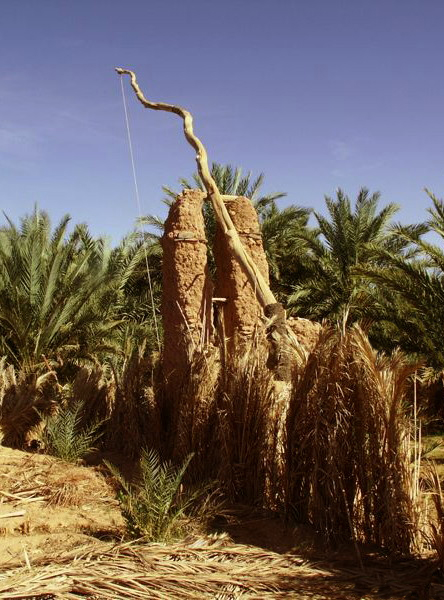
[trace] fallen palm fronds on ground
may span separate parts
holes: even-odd
[[[308,564],[301,557],[273,553],[254,547],[234,545],[222,538],[167,546],[157,545],[127,544],[115,547],[108,544],[77,557],[69,556],[56,560],[46,557],[45,564],[2,573],[0,577],[0,599],[9,600],[40,594],[52,594],[57,598],[73,600],[83,596],[105,599],[126,599],[199,600],[205,598],[217,598],[221,600],[232,598],[270,598],[289,597],[282,594],[298,593],[298,598],[332,598],[329,580],[334,579],[329,572]]]
[[[199,600],[209,598],[217,600],[298,598],[298,600],[349,600],[365,597],[398,599],[416,596],[410,594],[432,592],[435,599],[444,599],[444,585],[432,582],[433,568],[427,563],[417,565],[414,561],[405,561],[398,564],[378,561],[368,563],[364,570],[338,562],[327,567],[309,563],[300,556],[289,554],[282,555],[256,547],[234,544],[223,537],[197,540],[193,542],[170,545],[132,543],[115,546],[108,544],[63,556],[48,556],[38,564],[4,572],[0,576],[0,600],[7,600],[35,598],[114,600]]]
[[[34,502],[44,502],[49,505],[74,506],[85,504],[86,501],[98,503],[113,502],[111,490],[103,477],[96,470],[74,465],[70,465],[53,457],[44,455],[30,454],[26,455],[19,451],[11,449],[2,449],[2,468],[0,474],[0,503],[7,502],[14,506],[20,506]]]

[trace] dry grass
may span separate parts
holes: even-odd
[[[0,600],[9,600],[33,597],[41,598],[45,594],[64,600],[77,600],[84,598],[99,600],[143,600],[147,598],[155,600],[236,600],[242,598],[253,600],[295,598],[299,600],[350,600],[367,599],[443,598],[444,585],[433,581],[433,568],[429,564],[410,561],[386,565],[375,559],[366,564],[365,571],[347,562],[334,562],[326,566],[309,562],[300,556],[291,554],[282,555],[255,547],[234,544],[224,537],[212,538],[201,538],[167,546],[158,544],[144,545],[137,543],[115,545],[105,544],[91,548],[78,549],[64,556],[48,555],[45,559],[22,568],[0,573]]]
[[[276,598],[314,598],[327,600],[335,597],[334,588],[335,579],[330,572],[306,563],[298,557],[277,554],[252,547],[233,545],[223,539],[200,539],[193,543],[164,546],[156,544],[149,545],[131,544],[112,547],[108,544],[79,556],[68,556],[64,559],[52,560],[48,557],[46,566],[33,567],[0,574],[0,599],[10,600],[33,594],[53,594],[66,600],[73,600],[83,596],[92,596],[103,599],[119,599],[200,600],[207,598],[226,600],[244,597],[249,599]],[[357,598],[354,594],[344,591],[351,585],[343,584],[341,598]]]
[[[48,505],[59,506],[79,506],[87,502],[100,501],[110,495],[110,488],[96,470],[86,468],[65,463],[57,459],[40,455],[25,455],[19,451],[3,449],[2,454],[2,467],[0,475],[0,498],[16,507],[21,507],[32,502],[41,502]]]
[[[165,455],[177,464],[190,454],[194,455],[189,467],[189,480],[194,483],[200,483],[215,479],[228,500],[258,505],[276,506],[276,486],[277,464],[281,459],[278,449],[278,431],[282,424],[277,416],[277,406],[278,398],[272,374],[266,366],[267,354],[256,339],[244,344],[241,352],[222,368],[217,348],[211,348],[195,353],[188,372],[183,379],[181,389],[172,397],[165,399],[169,414],[169,443]]]
[[[204,350],[195,352],[191,360],[188,373],[184,377],[182,386],[173,397],[164,399],[168,405],[169,421],[169,431],[166,431],[167,445],[163,452],[176,463],[182,463],[189,454],[194,455],[188,470],[187,479],[195,483],[201,483],[217,477],[220,450],[215,442],[218,415],[217,396],[220,374],[220,364],[218,352],[213,346]]]
[[[95,365],[91,367],[82,366],[76,373],[69,393],[68,404],[76,406],[81,405],[82,409],[81,417],[83,426],[87,426],[92,423],[104,421],[110,416],[115,390],[115,383],[108,369],[101,365]]]
[[[278,432],[282,425],[277,415],[278,396],[272,374],[267,367],[267,352],[255,338],[249,342],[244,342],[242,350],[222,368],[217,348],[211,348],[195,353],[188,372],[184,377],[180,391],[173,397],[166,400],[170,414],[169,446],[165,455],[178,463],[190,454],[195,454],[189,466],[189,478],[194,484],[216,479],[226,498],[231,501],[257,505],[276,506],[279,485],[275,485],[282,454],[278,452]]]
[[[22,448],[32,437],[40,437],[39,432],[33,436],[33,430],[37,430],[41,422],[41,415],[53,414],[61,406],[68,406],[82,404],[81,425],[87,427],[102,420],[103,442],[107,447],[119,451],[128,456],[137,457],[143,447],[159,447],[161,432],[159,407],[153,391],[153,360],[144,355],[142,348],[140,353],[135,353],[131,358],[127,359],[118,371],[102,365],[78,368],[71,384],[62,388],[59,384],[55,373],[51,371],[40,376],[17,373],[12,366],[5,366],[4,361],[0,361],[0,426],[3,436],[3,443],[8,446]]]
[[[144,355],[142,347],[139,353],[134,353],[125,363],[119,372],[114,371],[112,383],[113,389],[113,397],[108,422],[107,420],[104,436],[104,443],[113,449],[131,457],[138,457],[143,448],[160,448],[162,431],[159,404],[153,388],[153,373],[157,368],[152,358]]]
[[[435,465],[432,461],[428,461],[424,466],[422,470],[422,477],[421,486],[422,490],[421,499],[421,533],[422,533],[427,545],[433,553],[438,567],[444,572],[444,496],[441,477]]]
[[[287,507],[296,519],[311,523],[333,543],[347,538],[374,543],[391,551],[407,554],[416,548],[418,515],[412,492],[412,475],[408,442],[408,426],[402,404],[408,378],[417,366],[408,363],[400,353],[394,353],[390,359],[377,356],[363,332],[356,326],[345,332],[325,328],[304,369],[296,373],[287,422],[286,484]]]
[[[266,366],[267,356],[259,342],[254,341],[229,363],[222,375],[218,391],[218,436],[220,459],[219,478],[225,492],[231,500],[254,505],[276,506],[276,486],[270,484],[271,476],[276,474],[279,457],[279,420],[276,416],[277,396],[273,376]]]
[[[59,395],[60,389],[55,372],[51,371],[41,375],[17,373],[12,365],[6,366],[3,358],[0,362],[0,426],[4,444],[13,447],[21,447],[27,443],[30,432],[39,424],[41,419],[38,413],[45,414],[51,414],[56,408],[59,402]]]
[[[136,458],[144,447],[159,450],[162,459],[171,459],[177,465],[194,452],[186,483],[199,484],[214,480],[228,500],[283,511],[300,521],[312,524],[331,542],[351,540],[373,543],[390,551],[407,554],[418,548],[418,533],[424,524],[417,480],[420,469],[411,467],[410,427],[403,405],[409,377],[418,365],[410,364],[400,352],[386,358],[376,354],[362,330],[355,326],[344,332],[325,327],[315,348],[309,355],[294,344],[295,371],[291,389],[277,385],[267,367],[266,349],[255,339],[222,367],[217,348],[201,349],[195,353],[179,393],[172,398],[165,398],[152,360],[136,352],[117,372],[98,367],[79,370],[69,392],[73,399],[85,399],[84,421],[106,417],[102,439],[108,448]],[[40,380],[21,382],[11,367],[0,364],[1,426],[10,438],[17,429],[20,439],[35,422],[35,408],[40,400],[47,404],[58,390],[58,382],[49,374]],[[52,483],[55,502],[71,502],[80,488],[77,482]],[[440,522],[437,516],[436,531],[440,535]],[[22,418],[23,427],[16,426]]]

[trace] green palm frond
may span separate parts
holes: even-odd
[[[76,462],[94,449],[94,445],[102,435],[98,432],[103,422],[97,422],[87,427],[82,428],[81,423],[81,412],[84,406],[80,403],[74,406],[61,409],[55,415],[42,417],[44,428],[41,438],[46,451],[50,454],[69,462]]]
[[[85,225],[76,226],[70,235],[67,230],[69,217],[64,217],[51,235],[50,220],[45,213],[36,212],[22,219],[20,228],[7,219],[8,225],[0,230],[0,351],[5,354],[19,367],[31,371],[42,362],[43,355],[49,360],[57,355],[62,355],[64,348],[80,346],[84,355],[94,353],[94,348],[112,347],[115,334],[121,320],[118,310],[123,305],[126,292],[144,264],[144,251],[142,242],[126,241],[119,247],[113,249],[102,239],[93,239]]]
[[[269,203],[287,195],[284,193],[273,193],[266,196],[259,196],[260,190],[264,181],[264,174],[262,173],[252,181],[251,171],[242,177],[242,168],[229,165],[222,165],[218,163],[212,163],[211,170],[211,174],[216,183],[221,194],[226,195],[230,195],[245,196],[251,199],[255,204],[260,206],[264,203]],[[205,188],[198,174],[194,172],[193,177],[193,183],[186,179],[180,177],[179,182],[182,189],[196,188],[205,191]],[[174,191],[166,185],[162,188],[166,195],[164,200],[168,206],[180,192]]]
[[[390,222],[398,208],[395,204],[389,204],[378,212],[379,193],[371,194],[365,187],[359,191],[354,207],[348,197],[341,189],[336,190],[336,199],[325,197],[328,217],[316,212],[317,228],[313,230],[307,229],[301,231],[300,238],[305,242],[307,250],[305,260],[306,270],[309,276],[295,283],[292,293],[289,298],[289,304],[296,314],[315,319],[327,319],[333,322],[346,320],[353,321],[364,316],[371,298],[367,288],[367,282],[359,273],[359,269],[382,260],[378,250],[390,247],[400,251],[408,244],[390,230]]]
[[[107,464],[113,474],[119,482],[122,489],[118,496],[123,516],[127,525],[128,533],[133,537],[143,537],[148,541],[165,542],[182,536],[185,532],[186,514],[206,488],[201,488],[197,490],[183,490],[183,479],[193,455],[189,455],[180,466],[176,467],[169,462],[162,462],[158,453],[154,450],[143,450],[140,462],[141,480],[140,484],[130,484],[113,465]]]
[[[444,253],[441,247],[421,237],[429,230],[444,239],[443,229],[444,203],[428,192],[435,207],[428,210],[432,217],[424,224],[409,227],[396,226],[394,234],[406,244],[407,252],[393,252],[392,248],[387,247],[378,249],[379,262],[364,266],[360,273],[372,284],[371,291],[374,301],[373,318],[376,324],[375,330],[378,335],[388,338],[389,345],[399,344],[407,351],[425,357],[430,365],[441,369],[444,365],[444,349],[442,341],[442,333],[444,326]]]

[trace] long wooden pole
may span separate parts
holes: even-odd
[[[203,144],[193,131],[193,118],[189,111],[179,106],[158,102],[153,102],[146,99],[139,86],[134,72],[128,69],[116,68],[116,72],[120,75],[128,74],[131,79],[131,85],[139,101],[147,108],[171,112],[183,118],[184,133],[187,140],[196,152],[196,160],[198,171],[214,210],[217,221],[227,239],[230,249],[236,257],[247,276],[249,281],[252,286],[263,309],[267,306],[277,302],[266,281],[254,262],[244,248],[237,231],[225,206],[215,181],[212,177],[209,169],[207,153]]]

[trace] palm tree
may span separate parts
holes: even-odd
[[[380,249],[380,255],[385,267],[376,264],[362,272],[375,284],[374,291],[375,304],[372,317],[379,323],[379,334],[386,344],[397,344],[407,351],[422,355],[430,365],[440,369],[444,369],[444,346],[443,342],[444,320],[444,252],[441,247],[423,238],[422,234],[428,231],[433,232],[439,239],[444,240],[444,202],[426,190],[433,203],[433,207],[428,209],[429,217],[426,223],[413,227],[398,227],[396,233],[405,243],[413,246],[416,252],[414,256],[409,255],[405,256],[394,253],[388,249]]]
[[[308,276],[307,265],[307,256],[308,246],[304,238],[309,235],[308,220],[312,210],[292,205],[280,210],[274,202],[261,210],[259,217],[263,243],[270,271],[270,285],[278,300],[285,305],[293,290],[295,282],[301,282]]]
[[[217,185],[220,193],[223,195],[244,196],[249,198],[254,204],[259,213],[264,208],[265,208],[279,199],[286,196],[286,193],[272,193],[264,196],[260,196],[260,189],[264,181],[264,174],[262,173],[253,180],[251,170],[244,176],[242,176],[242,168],[229,165],[222,165],[218,163],[212,163],[211,174]],[[184,178],[180,178],[179,181],[182,189],[199,189],[205,192],[205,188],[197,172],[192,175],[192,182]],[[168,205],[175,199],[178,193],[166,186],[162,187],[166,195],[165,201]]]
[[[359,193],[353,210],[349,198],[338,188],[335,199],[325,197],[329,218],[314,212],[318,225],[316,229],[302,231],[300,236],[307,246],[308,251],[305,257],[305,267],[310,276],[296,284],[288,301],[295,314],[314,319],[324,319],[345,324],[365,315],[370,296],[367,280],[359,274],[359,270],[382,261],[378,249],[398,250],[406,244],[391,232],[389,225],[391,219],[399,208],[394,204],[389,204],[378,213],[379,193],[370,194],[367,189],[362,188]]]
[[[120,304],[116,308],[122,324],[119,328],[119,346],[122,360],[129,358],[134,351],[138,351],[143,347],[146,353],[159,348],[161,336],[160,304],[162,280],[161,274],[162,258],[162,249],[160,245],[158,236],[145,232],[135,231],[122,240],[119,248],[128,261],[135,257],[136,263],[124,285]]]
[[[0,230],[0,350],[13,364],[27,372],[36,372],[43,366],[62,364],[68,359],[77,360],[117,349],[115,333],[124,320],[121,309],[124,303],[124,290],[142,259],[141,249],[134,252],[124,245],[112,250],[102,239],[92,239],[85,225],[77,225],[71,234],[67,234],[69,215],[63,218],[52,234],[48,215],[35,209],[34,213],[23,218],[19,228],[7,217],[8,225]]]
[[[244,196],[251,200],[258,214],[259,219],[262,221],[270,210],[277,211],[276,200],[285,197],[287,193],[273,193],[266,195],[260,195],[260,190],[263,184],[265,176],[262,173],[253,180],[251,170],[244,176],[242,176],[242,168],[229,165],[222,165],[218,163],[212,163],[211,174],[217,185],[221,195]],[[204,220],[210,247],[212,246],[216,230],[216,221],[212,208],[208,202],[204,203]],[[182,189],[189,189],[193,188],[205,191],[205,188],[200,178],[199,174],[195,172],[192,177],[192,182],[184,178],[179,179]],[[169,206],[178,194],[169,187],[165,186],[162,188],[166,195],[164,202]],[[150,224],[158,228],[159,222],[155,218],[151,218]],[[210,251],[209,256],[210,268],[214,270],[214,262],[212,258],[212,254]]]

